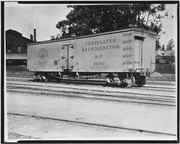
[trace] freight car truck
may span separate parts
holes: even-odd
[[[69,75],[74,76],[81,75],[106,74],[106,84],[125,84],[129,87],[134,85],[143,86],[146,81],[146,76],[155,70],[155,60],[156,38],[156,33],[152,31],[148,31],[137,28],[129,28],[121,30],[108,32],[71,38],[65,39],[44,41],[28,44],[27,55],[27,64],[29,71],[33,71],[35,79],[47,80],[53,78],[62,79],[64,75]]]

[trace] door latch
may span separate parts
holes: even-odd
[[[73,56],[69,57],[72,59],[75,57]]]
[[[69,47],[73,49],[75,47],[73,45]]]

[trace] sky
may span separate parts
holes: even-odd
[[[37,41],[49,40],[50,36],[58,34],[60,32],[56,27],[56,23],[57,25],[58,21],[66,19],[66,15],[71,11],[67,7],[67,5],[59,4],[60,5],[55,4],[51,5],[37,5],[27,4],[29,5],[21,4],[16,4],[16,2],[8,2],[6,3],[5,4],[5,30],[12,29],[22,33],[22,35],[28,38],[30,38],[30,33],[33,34],[33,29],[36,28]]]
[[[56,24],[60,21],[66,19],[66,15],[70,12],[71,8],[67,8],[67,4],[17,4],[17,2],[5,2],[5,30],[12,29],[17,31],[21,33],[25,37],[30,38],[30,34],[33,34],[33,29],[36,28],[36,37],[37,41],[40,41],[49,40],[52,35],[56,35],[61,32],[56,28]],[[168,4],[167,3],[166,8],[168,12],[168,16],[164,19],[162,21],[163,25],[163,29],[161,29],[167,33],[161,35],[160,39],[160,43],[165,45],[166,46],[170,39],[173,39],[177,44],[177,5],[173,4]],[[171,18],[173,14],[174,18]]]

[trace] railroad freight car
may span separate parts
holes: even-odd
[[[53,78],[62,79],[64,75],[77,76],[83,75],[104,74],[106,75],[106,84],[115,84],[119,85],[124,84],[129,87],[134,85],[143,86],[146,81],[146,76],[155,70],[155,60],[156,38],[156,33],[152,31],[143,30],[139,28],[128,28],[128,29],[89,35],[65,39],[44,41],[28,44],[27,57],[27,64],[29,71],[33,71],[35,79],[47,80]]]

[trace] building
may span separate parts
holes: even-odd
[[[11,65],[26,64],[27,58],[27,44],[33,42],[35,41],[33,41],[33,37],[34,36],[30,35],[30,39],[27,38],[22,36],[22,34],[14,30],[10,29],[6,31],[6,64],[8,65],[13,64]]]

